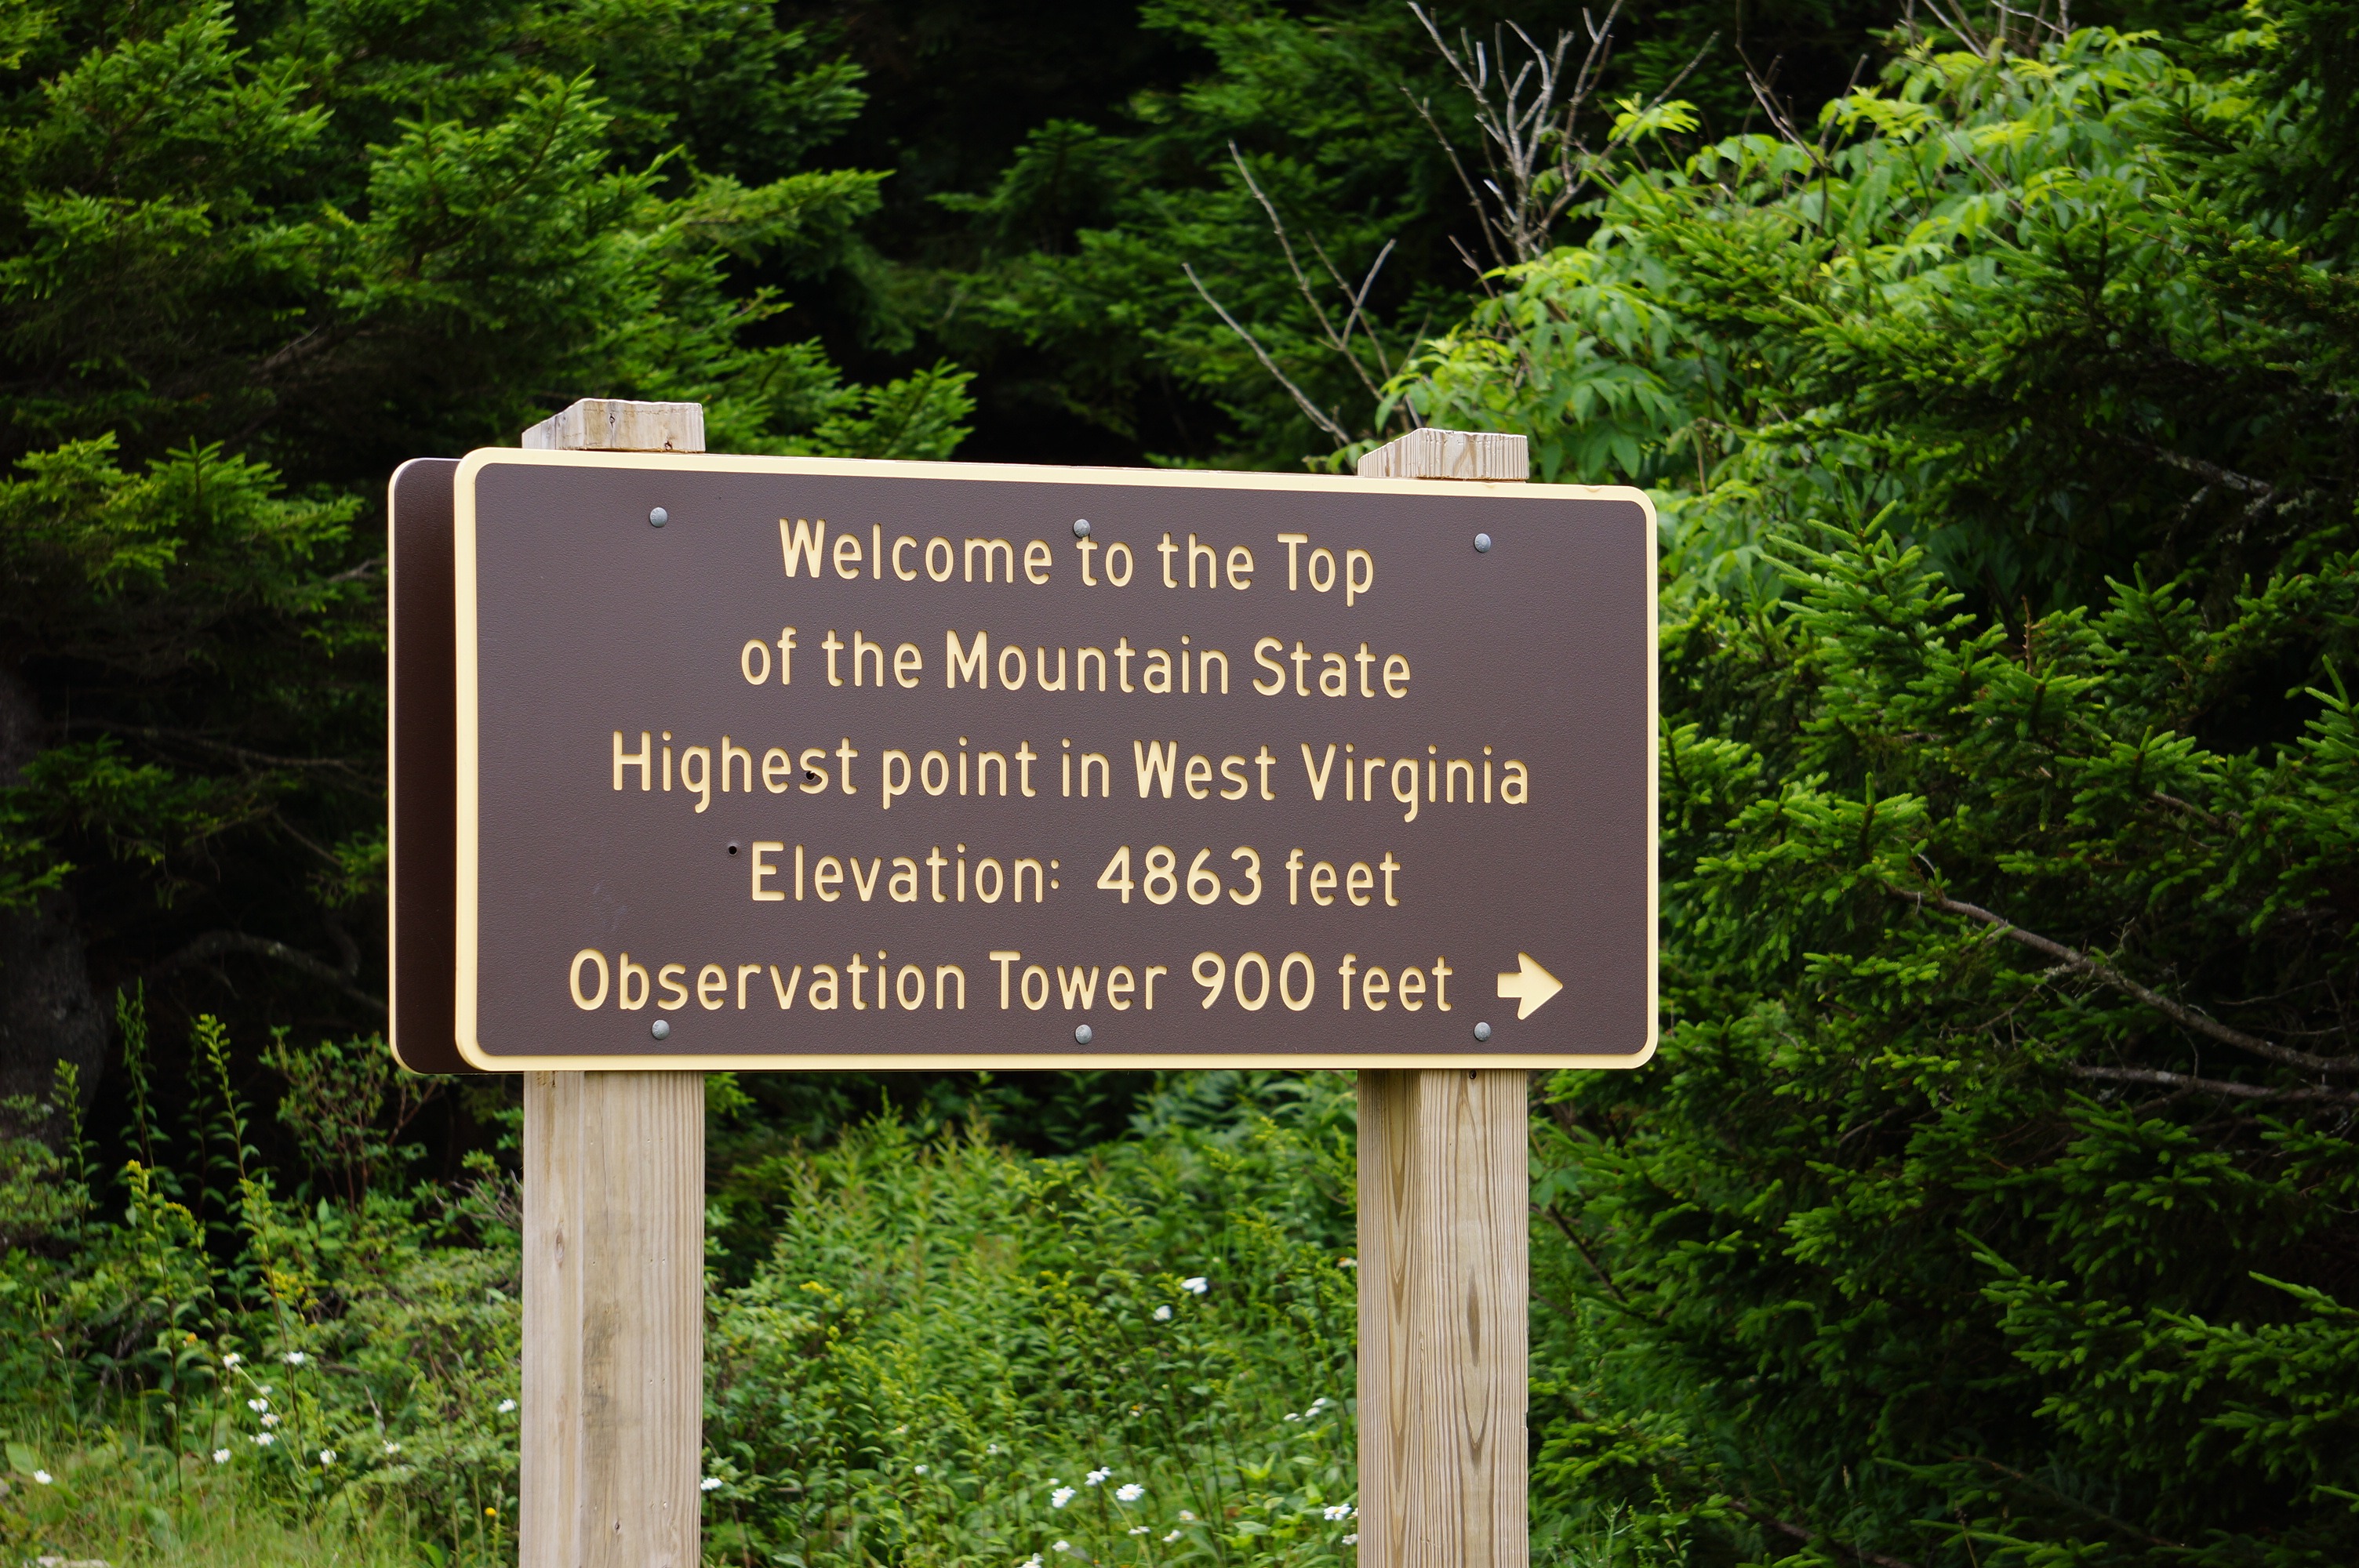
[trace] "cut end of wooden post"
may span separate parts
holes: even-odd
[[[585,398],[521,433],[521,445],[527,449],[702,453],[705,449],[703,406],[696,403],[664,403]]]
[[[1520,482],[1528,480],[1527,441],[1524,436],[1488,432],[1450,430],[1430,427],[1416,430],[1370,452],[1358,460],[1357,475],[1368,478]]]

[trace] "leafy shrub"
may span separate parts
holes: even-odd
[[[1664,517],[1664,1050],[1643,1072],[1560,1079],[1537,1194],[1564,1245],[1540,1249],[1537,1508],[1557,1521],[1611,1509],[1706,1557],[1983,1567],[2094,1563],[2324,1564],[2359,1557],[2358,1228],[2359,1057],[2351,1054],[2359,740],[2346,683],[2359,647],[2347,243],[2282,173],[2322,156],[2348,14],[2326,5],[2194,46],[2116,31],[1914,38],[1886,79],[1829,103],[1817,129],[1733,136],[1616,188],[1590,241],[1519,269],[1397,390],[1435,421],[1527,430],[1554,478],[1648,483]]]
[[[708,1350],[715,1505],[707,1536],[716,1549],[799,1563],[919,1562],[1290,1564],[1333,1561],[1354,1535],[1353,1342],[1349,1078],[1326,1074],[1281,1122],[1261,1116],[1223,1130],[1175,1127],[1151,1142],[1111,1143],[1085,1160],[1019,1158],[972,1133],[919,1146],[897,1121],[875,1120],[826,1152],[776,1164],[777,1241],[751,1282],[718,1300]]]
[[[775,1240],[741,1287],[713,1286],[708,1342],[708,1541],[726,1559],[849,1564],[876,1561],[1183,1563],[1294,1568],[1347,1553],[1353,1529],[1352,1145],[1348,1077],[1261,1075],[1170,1083],[1147,1107],[1158,1136],[1064,1159],[1024,1156],[971,1129],[923,1139],[893,1117],[853,1127],[822,1151],[775,1155],[737,1178],[735,1201],[770,1215]],[[219,1542],[223,1510],[296,1552],[388,1531],[431,1562],[498,1563],[514,1550],[518,1345],[518,1193],[487,1160],[458,1186],[391,1181],[408,1153],[385,1136],[388,1100],[412,1104],[431,1087],[389,1077],[376,1040],[270,1048],[314,1174],[292,1192],[252,1159],[250,1108],[232,1086],[226,1031],[203,1019],[194,1046],[213,1090],[176,1137],[143,1123],[131,1141],[181,1165],[131,1161],[121,1173],[119,1218],[75,1214],[67,1231],[0,1255],[0,1342],[10,1357],[0,1422],[26,1461],[13,1527],[28,1544],[122,1563]]]

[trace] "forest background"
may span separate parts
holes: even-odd
[[[398,460],[498,442],[579,395],[701,400],[716,450],[1326,467],[1414,421],[1527,433],[1542,480],[1646,484],[1663,516],[1664,1047],[1647,1070],[1544,1080],[1533,1117],[1534,1552],[1563,1563],[2327,1564],[2359,1559],[2359,1072],[2349,1016],[2359,900],[2354,504],[2359,498],[2359,9],[2335,0],[1987,9],[1800,1],[1418,11],[1393,3],[756,6],[725,0],[0,1],[0,1552],[126,1562],[495,1563],[514,1556],[516,1108],[504,1087],[399,1077],[384,1058],[382,482]],[[1353,1557],[1351,1102],[1344,1075],[1103,1075],[716,1077],[712,1095],[706,1543],[718,1563],[1348,1563]]]

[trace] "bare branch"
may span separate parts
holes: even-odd
[[[1552,46],[1545,47],[1516,24],[1494,29],[1494,45],[1502,58],[1495,86],[1488,49],[1462,28],[1454,46],[1421,5],[1409,5],[1437,50],[1473,103],[1485,177],[1478,184],[1425,103],[1412,99],[1449,156],[1480,220],[1495,265],[1533,260],[1547,250],[1553,223],[1593,186],[1597,158],[1575,134],[1578,119],[1603,73],[1623,0],[1615,0],[1602,23],[1586,17],[1589,43],[1579,68],[1567,84],[1566,63],[1575,35],[1560,31]],[[1510,31],[1526,57],[1510,75],[1504,65]]]
[[[2054,940],[2022,928],[1984,908],[1941,896],[1886,886],[1893,896],[1930,908],[1978,921],[2009,939],[2057,960],[2062,967],[2082,973],[2130,996],[2192,1031],[2269,1060],[2318,1072],[2359,1073],[2359,1056],[2322,1056],[2277,1044],[2235,1030],[2145,987],[2112,967]]]
[[[1364,319],[1366,298],[1386,262],[1397,244],[1396,239],[1387,239],[1356,290],[1351,294],[1352,309],[1346,319],[1339,349],[1348,353],[1350,341],[1354,326]],[[1383,347],[1380,337],[1371,323],[1367,333],[1371,347],[1377,357],[1377,366],[1383,379],[1389,381],[1391,374],[1388,356]],[[1371,391],[1379,390],[1372,384]]]
[[[1503,267],[1508,264],[1498,245],[1498,237],[1489,219],[1480,192],[1460,157],[1456,147],[1431,113],[1430,102],[1410,96],[1404,85],[1401,90],[1436,135],[1481,222],[1486,245],[1492,251],[1494,267]],[[1480,277],[1487,271],[1475,261],[1453,234],[1451,241]]]
[[[1289,271],[1297,286],[1331,343],[1335,336],[1332,326],[1299,262],[1285,226],[1275,205],[1259,186],[1233,139],[1228,145],[1233,162],[1248,189],[1267,216]]]
[[[278,941],[226,931],[216,931],[201,935],[147,969],[146,978],[155,979],[187,967],[236,952],[268,957],[333,987],[381,1013],[387,1010],[385,1000],[353,985],[352,974]]]
[[[1962,12],[1954,13],[1944,8],[1940,0],[1923,0],[1927,6],[1940,22],[1972,52],[1986,61],[1995,57],[1995,46],[1992,41],[1983,38],[1964,23]]]
[[[1766,78],[1755,70],[1740,44],[1738,50],[1740,60],[1744,63],[1748,88],[1779,135],[1792,145],[1815,152],[1812,146],[1800,133],[1774,95],[1774,80],[1783,58],[1774,59],[1768,74]]]
[[[2074,1076],[2091,1080],[2155,1085],[2178,1089],[2191,1090],[2251,1100],[2285,1101],[2321,1101],[2334,1103],[2359,1104],[2359,1094],[2328,1088],[2276,1089],[2159,1070],[2074,1065],[2070,1069]]]
[[[1381,379],[1372,376],[1349,347],[1353,323],[1360,318],[1365,295],[1396,243],[1388,240],[1356,295],[1328,256],[1314,232],[1307,241],[1339,291],[1353,306],[1343,329],[1338,332],[1299,261],[1286,225],[1274,201],[1263,191],[1234,140],[1228,145],[1232,158],[1245,184],[1266,214],[1299,293],[1308,304],[1329,347],[1348,362],[1372,398],[1382,398]],[[1372,327],[1368,335],[1378,354],[1385,379],[1390,378],[1380,344]]]
[[[1595,1256],[1586,1242],[1574,1229],[1567,1219],[1552,1206],[1531,1205],[1532,1211],[1548,1218],[1555,1226],[1608,1291],[1625,1309],[1636,1310],[1622,1289]]]
[[[2143,441],[2131,443],[2163,463],[2207,481],[2188,503],[2190,509],[2202,499],[2212,486],[2223,487],[2252,498],[2245,512],[2244,522],[2247,527],[2279,503],[2279,492],[2274,484],[2199,459]]]
[[[1742,1502],[1732,1502],[1737,1510],[1762,1526],[1809,1545],[1814,1545],[1878,1568],[1916,1568],[1905,1561],[1850,1545],[1777,1517],[1766,1511]]]
[[[1331,437],[1339,448],[1350,445],[1353,439],[1332,416],[1318,406],[1282,370],[1256,337],[1221,305],[1193,271],[1190,265],[1183,263],[1181,270],[1200,295],[1233,332],[1248,345],[1266,372],[1285,389],[1311,421]]]

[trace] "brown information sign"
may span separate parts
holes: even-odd
[[[396,492],[397,1035],[406,1061],[434,1062],[444,1029],[474,1068],[1286,1065],[1636,1065],[1653,1052],[1656,1011],[1654,517],[1641,492],[1522,485],[498,449],[410,476],[450,503],[451,663],[433,668],[423,588],[405,585],[400,530],[433,510]],[[431,924],[400,901],[436,884],[404,856],[436,852],[440,833],[455,867],[451,985],[414,979],[440,954]],[[426,709],[447,683],[456,745],[406,770],[404,714]],[[455,817],[418,798],[443,765],[455,768]]]

